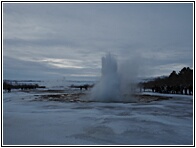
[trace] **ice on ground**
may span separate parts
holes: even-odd
[[[160,96],[171,97],[185,99],[191,99],[192,101],[193,96],[192,95],[188,95],[174,94],[170,94],[162,93],[148,92],[142,92],[142,94],[153,95],[151,96],[155,95]]]
[[[82,102],[72,103],[68,103],[52,101],[32,101],[35,97],[35,93],[31,93],[15,91],[13,92],[3,94],[3,145],[193,145],[193,100],[192,96],[187,97],[185,96],[176,96],[169,100],[137,103],[104,103],[92,102],[86,103]]]

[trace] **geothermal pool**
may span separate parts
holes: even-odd
[[[90,102],[66,102],[43,100],[36,101],[37,96],[49,94],[47,92],[33,91],[26,92],[22,91],[13,91],[10,93],[4,92],[3,97],[3,145],[193,145],[193,100],[192,96],[178,95],[165,95],[171,99],[147,102],[127,103],[112,103]],[[159,96],[163,94],[155,94]],[[148,95],[155,95],[151,93]]]

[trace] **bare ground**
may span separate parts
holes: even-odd
[[[37,97],[33,100],[36,101],[52,101],[69,102],[94,102],[83,98],[88,95],[84,92],[67,93],[63,93],[63,91],[61,90],[45,90],[44,93],[50,93],[48,94],[42,94],[34,95]],[[130,96],[136,98],[136,102],[144,102],[146,103],[154,101],[158,101],[171,99],[173,97],[161,96],[152,95],[142,94],[134,94]],[[40,92],[43,93],[43,92],[44,91]]]

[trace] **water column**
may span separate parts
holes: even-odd
[[[118,68],[117,65],[117,61],[114,56],[113,56],[109,53],[104,57],[102,57],[102,74],[100,82],[93,88],[92,93],[92,99],[97,101],[106,102],[115,102],[121,100],[120,95],[120,85],[119,76],[117,72]]]

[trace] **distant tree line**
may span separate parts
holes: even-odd
[[[145,91],[147,89],[151,89],[153,93],[154,92],[163,93],[179,94],[192,95],[193,93],[193,70],[188,67],[185,67],[178,72],[180,73],[176,73],[176,71],[173,71],[169,76],[163,77],[158,77],[152,80],[145,82],[140,82],[139,85],[141,91],[143,87],[143,91]]]
[[[30,89],[28,90],[32,89],[41,88],[45,88],[45,86],[40,86],[37,84],[23,84],[25,83],[21,84],[16,83],[18,82],[12,83],[6,80],[4,81],[3,82],[3,90],[10,92],[11,92],[12,89],[17,89],[26,90]]]

